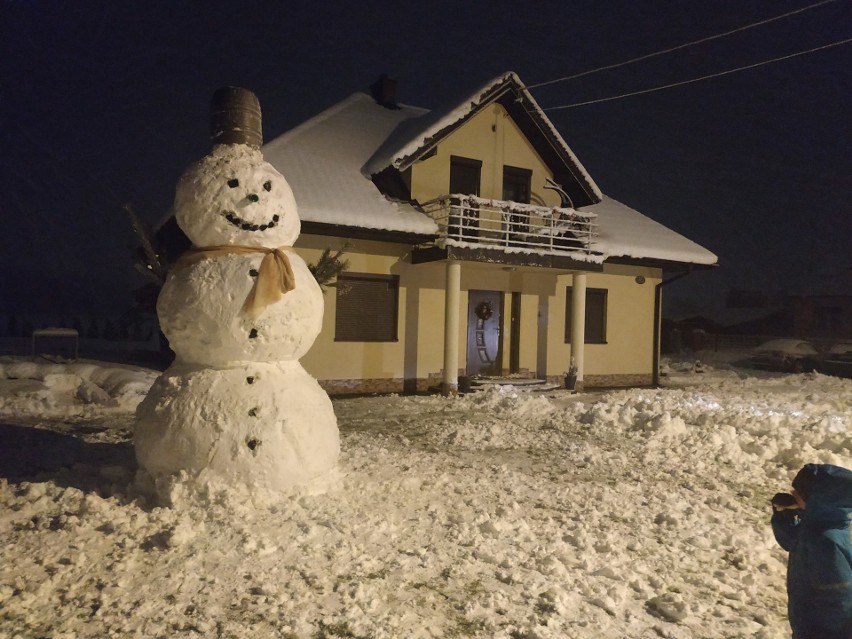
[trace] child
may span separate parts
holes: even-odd
[[[837,466],[824,464],[808,464],[801,469],[792,482],[793,493],[778,493],[772,498],[773,512],[771,523],[776,540],[789,554],[787,579],[788,615],[794,639],[852,639],[852,542],[850,538],[850,516],[852,512],[852,471]]]

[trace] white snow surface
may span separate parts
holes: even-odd
[[[220,637],[259,638],[374,637],[619,638],[786,639],[785,553],[773,542],[767,501],[808,461],[852,466],[852,381],[824,376],[757,373],[702,356],[703,367],[667,362],[666,388],[578,394],[558,391],[535,395],[507,385],[464,397],[380,397],[334,400],[343,444],[338,476],[323,487],[276,494],[244,494],[212,483],[199,493],[177,480],[170,488],[168,503],[153,503],[137,480],[131,445],[134,406],[157,375],[151,371],[91,362],[63,365],[0,359],[0,637]],[[99,388],[111,401],[95,402],[98,392],[80,393],[81,380]]]

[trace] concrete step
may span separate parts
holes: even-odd
[[[520,392],[539,392],[556,390],[564,387],[557,384],[549,383],[545,380],[530,378],[489,376],[471,377],[471,392],[475,392],[489,389],[498,386],[511,386],[516,390]]]

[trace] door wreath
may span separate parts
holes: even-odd
[[[493,308],[490,302],[486,301],[482,301],[475,309],[475,314],[479,319],[486,320],[490,319],[493,315]]]

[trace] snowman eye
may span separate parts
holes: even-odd
[[[231,188],[235,188],[239,186],[239,180],[235,178],[228,180],[227,185]]]
[[[266,181],[263,185],[263,187],[267,192],[271,191],[272,186],[270,181]]]

